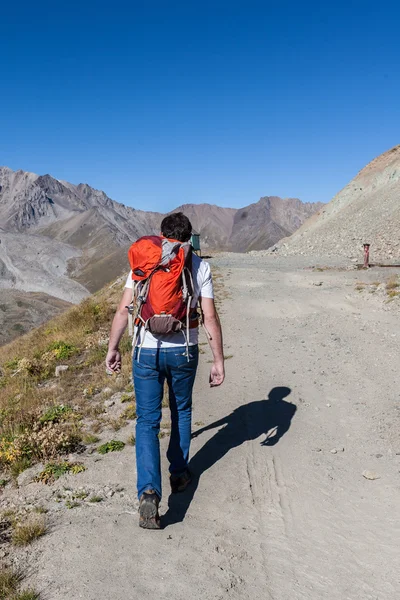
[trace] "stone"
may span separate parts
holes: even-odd
[[[362,473],[363,477],[368,480],[374,480],[379,479],[379,475],[376,472],[368,470],[364,470]]]
[[[40,473],[44,469],[44,465],[42,463],[38,463],[32,467],[28,468],[19,475],[17,479],[17,483],[19,487],[26,485],[32,482]]]
[[[56,377],[60,377],[61,373],[66,371],[70,368],[69,367],[68,365],[57,365],[55,369],[55,375]]]

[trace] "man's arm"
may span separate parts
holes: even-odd
[[[214,360],[211,368],[210,377],[210,387],[220,386],[223,382],[225,377],[224,364],[223,345],[222,330],[218,314],[215,306],[214,299],[210,298],[199,298],[203,319],[204,325],[210,336],[209,343],[212,351]]]
[[[131,303],[132,297],[132,290],[128,288],[125,288],[120,304],[115,314],[111,329],[107,355],[106,360],[106,368],[114,372],[119,372],[121,368],[121,356],[119,350],[119,343],[127,326],[128,320],[128,310],[126,307]]]

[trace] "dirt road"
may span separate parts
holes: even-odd
[[[356,279],[369,276],[345,271],[312,272],[297,268],[293,261],[280,264],[264,258],[225,255],[216,260],[230,294],[222,309],[227,356],[227,381],[221,389],[208,389],[209,350],[203,355],[196,386],[191,467],[196,479],[189,492],[168,499],[168,480],[164,476],[163,528],[162,532],[141,531],[137,525],[134,460],[130,449],[104,457],[72,480],[74,486],[91,484],[125,487],[124,493],[115,493],[106,503],[53,513],[51,532],[35,544],[38,552],[30,581],[50,600],[202,599],[339,600],[393,600],[400,596],[400,439],[400,396],[399,363],[400,337],[397,312],[383,310],[379,303],[366,302],[354,289]],[[376,479],[365,479],[364,471],[374,472]],[[164,455],[168,439],[161,440]]]

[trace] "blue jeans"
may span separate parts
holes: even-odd
[[[169,392],[169,402],[171,414],[171,433],[167,455],[170,465],[170,474],[180,475],[187,469],[191,436],[192,391],[198,363],[198,346],[189,346],[189,362],[186,355],[186,347],[179,347],[159,349],[142,348],[138,359],[139,349],[135,349],[133,361],[133,373],[136,401],[136,410],[137,416],[136,435],[137,486],[139,499],[143,492],[152,489],[161,499],[161,476],[159,438],[164,382],[167,381]]]

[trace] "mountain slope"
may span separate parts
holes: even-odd
[[[53,248],[51,254],[58,257],[62,248],[69,247],[69,261],[64,261],[59,273],[75,279],[93,292],[115,276],[116,261],[112,260],[104,265],[105,260],[116,253],[124,258],[119,270],[127,269],[126,249],[132,241],[143,235],[158,232],[161,214],[135,210],[111,200],[104,192],[96,190],[85,184],[73,185],[67,182],[59,181],[48,175],[40,176],[20,171],[15,172],[3,166],[0,170],[0,224],[4,249],[5,235],[30,235],[31,254],[31,263],[38,256],[33,272],[39,270],[42,263],[40,248],[44,241]],[[61,294],[59,289],[53,290],[53,281],[49,281],[45,273],[39,280],[32,278],[32,269],[26,270],[24,261],[20,261],[20,254],[17,248],[12,249],[8,243],[8,266],[7,271],[18,272],[18,277],[14,278],[13,287],[35,291],[45,291],[43,287],[52,289],[55,296],[70,301],[70,293]]]
[[[400,258],[400,239],[399,234],[400,212],[400,146],[396,146],[373,160],[316,215],[306,222],[290,239],[282,241],[276,246],[282,254],[301,254],[316,256],[343,256],[362,259],[362,243],[371,243],[371,260],[387,260]]]
[[[201,243],[203,248],[223,250],[230,249],[230,239],[232,231],[234,219],[237,209],[226,208],[208,204],[187,204],[176,208],[173,212],[182,212],[188,217],[192,224],[194,231],[201,234]]]
[[[76,185],[55,179],[49,175],[40,175],[0,167],[0,290],[11,290],[15,293],[31,292],[42,294],[45,301],[34,301],[38,309],[31,319],[22,320],[21,311],[7,310],[7,318],[3,320],[4,340],[15,333],[15,327],[26,330],[29,324],[39,323],[37,314],[42,310],[45,318],[59,308],[51,298],[74,303],[102,287],[117,276],[128,271],[127,251],[130,244],[140,236],[159,233],[163,214],[138,210],[123,205],[109,198],[104,192],[83,184]],[[318,205],[311,206],[292,199],[273,198],[263,198],[257,203],[240,210],[206,204],[185,204],[173,212],[181,210],[189,217],[195,230],[200,234],[203,251],[222,250],[245,251],[251,249],[266,248],[298,227]],[[9,299],[7,306],[13,305]]]
[[[81,280],[91,267],[99,269],[98,263],[103,264],[103,259],[120,248],[125,248],[141,235],[158,233],[163,214],[138,210],[123,205],[111,199],[103,192],[84,184],[75,185],[55,179],[49,175],[40,176],[22,171],[13,171],[6,167],[0,167],[0,230],[17,233],[35,233],[70,245],[81,250],[81,256],[70,273]],[[207,204],[185,204],[174,210],[184,212],[191,220],[194,228],[201,236],[202,246],[207,249],[216,250],[246,251],[250,249],[266,248],[284,236],[289,235],[305,221],[320,205],[304,204],[296,199],[281,199],[277,197],[264,197],[258,202],[239,210]],[[97,285],[104,285],[105,279]]]
[[[264,197],[258,202],[237,211],[234,218],[232,233],[230,239],[230,245],[233,250],[241,252],[264,249],[274,244],[284,237],[291,235],[310,216],[322,207],[322,203],[313,204],[303,203],[299,200],[294,198],[282,199],[278,197]]]

